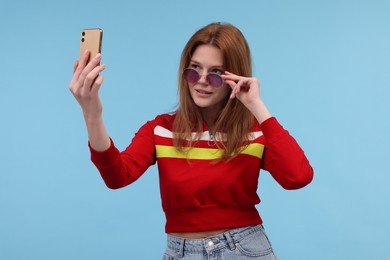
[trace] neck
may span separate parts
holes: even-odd
[[[213,129],[215,123],[219,115],[220,111],[210,110],[206,109],[202,109],[201,111],[202,117],[204,121],[207,125],[210,130]]]

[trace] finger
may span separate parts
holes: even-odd
[[[85,67],[88,62],[89,58],[90,58],[90,54],[89,50],[85,50],[85,51],[82,57],[78,62],[79,65],[75,73],[76,73],[80,74],[81,72]]]
[[[74,89],[76,84],[74,83],[77,82],[78,78],[79,77],[75,76],[75,73],[79,64],[79,62],[77,59],[74,63],[73,70],[73,76],[70,83],[69,84],[69,89],[73,92]]]
[[[98,53],[87,65],[82,71],[80,75],[78,80],[81,82],[83,82],[83,86],[86,86],[85,81],[87,80],[87,76],[95,69],[100,67],[99,62],[100,62],[102,57],[100,53]],[[96,77],[98,73],[96,73],[95,79]],[[89,83],[91,83],[91,80],[89,80]],[[91,76],[88,77],[92,77],[92,74]]]
[[[73,70],[73,72],[74,74],[79,64],[79,62],[77,59],[74,63]]]
[[[235,90],[236,82],[232,80],[225,80],[225,83],[229,85],[231,89],[230,99],[233,99],[235,96]]]
[[[236,95],[240,92],[241,88],[246,80],[244,79],[242,79],[238,81],[236,85],[234,91],[235,89],[235,95]]]
[[[233,92],[231,96],[234,97],[238,97],[239,99],[239,95],[241,91],[247,92],[249,89],[250,88],[248,84],[248,78],[242,78],[241,80],[236,83],[232,92]]]
[[[232,99],[236,97],[238,97],[238,95],[240,91],[239,90],[240,88],[236,86],[235,85],[231,93],[230,98]]]
[[[235,97],[235,95],[234,91],[232,91],[229,98],[232,99],[236,98]]]
[[[95,80],[91,88],[91,95],[97,95],[103,82],[104,78],[104,76],[102,75],[98,75],[98,76]]]
[[[86,67],[84,68],[90,71],[91,70],[98,66],[99,66],[99,64],[102,58],[102,55],[99,53],[94,56],[96,57],[91,57],[91,58],[88,63]]]
[[[100,74],[98,74],[93,83],[91,87],[91,92],[92,94],[96,93],[96,95],[99,90],[101,85],[102,85],[104,78],[104,76]],[[103,64],[98,67],[102,67],[101,70],[98,71],[99,73],[103,71],[105,68],[105,64]]]
[[[224,82],[229,85],[233,92],[233,90],[236,84],[236,82],[231,80],[225,80]]]
[[[75,85],[75,84],[80,85],[80,84],[81,83],[77,84],[77,82],[80,82],[80,77],[81,74],[86,65],[87,62],[89,58],[90,52],[87,50],[85,50],[85,51],[82,58],[74,63],[74,70],[73,77],[71,83],[71,85]],[[77,62],[77,66],[76,68],[76,64]],[[82,87],[82,82],[81,84]]]
[[[239,91],[244,82],[244,80],[242,79],[238,81],[235,87],[237,91]]]
[[[224,74],[220,76],[225,80],[232,80],[237,82],[238,81],[246,77],[239,76],[229,72],[225,72],[227,71],[224,72],[228,74]]]
[[[99,73],[103,71],[105,69],[105,65],[104,64],[96,67],[87,75],[84,81],[84,85],[83,87],[85,92],[87,92],[91,91],[92,87],[92,86],[96,80],[99,75]]]

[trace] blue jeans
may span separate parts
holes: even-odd
[[[262,225],[252,226],[234,229],[219,235],[213,236],[203,239],[184,239],[172,236],[168,234],[167,241],[167,248],[163,257],[163,260],[172,260],[176,259],[181,260],[198,260],[205,259],[209,260],[218,259],[227,260],[234,259],[238,260],[243,259],[276,260],[277,259],[263,227]]]

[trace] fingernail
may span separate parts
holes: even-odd
[[[96,54],[95,58],[97,59],[101,57],[101,54],[99,53],[97,54]]]

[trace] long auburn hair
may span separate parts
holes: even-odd
[[[188,152],[187,147],[191,148],[194,142],[198,141],[203,131],[203,120],[200,111],[190,95],[188,84],[184,79],[182,74],[183,70],[189,66],[192,55],[197,47],[201,45],[211,45],[216,47],[222,52],[224,69],[238,75],[248,77],[252,77],[252,70],[250,50],[247,42],[240,30],[228,23],[211,23],[197,31],[189,40],[183,50],[179,70],[179,80],[178,84],[179,100],[179,104],[173,125],[174,139],[174,144],[177,149],[182,152]],[[252,129],[254,118],[252,114],[237,98],[229,99],[231,89],[228,85],[224,87],[229,87],[229,91],[225,99],[223,107],[216,121],[212,130],[212,134],[217,137],[216,133],[224,133],[227,141],[216,140],[218,147],[223,149],[223,153],[221,159],[227,159],[233,157],[239,153],[245,140],[247,140],[248,136]],[[197,134],[192,135],[193,131]]]

